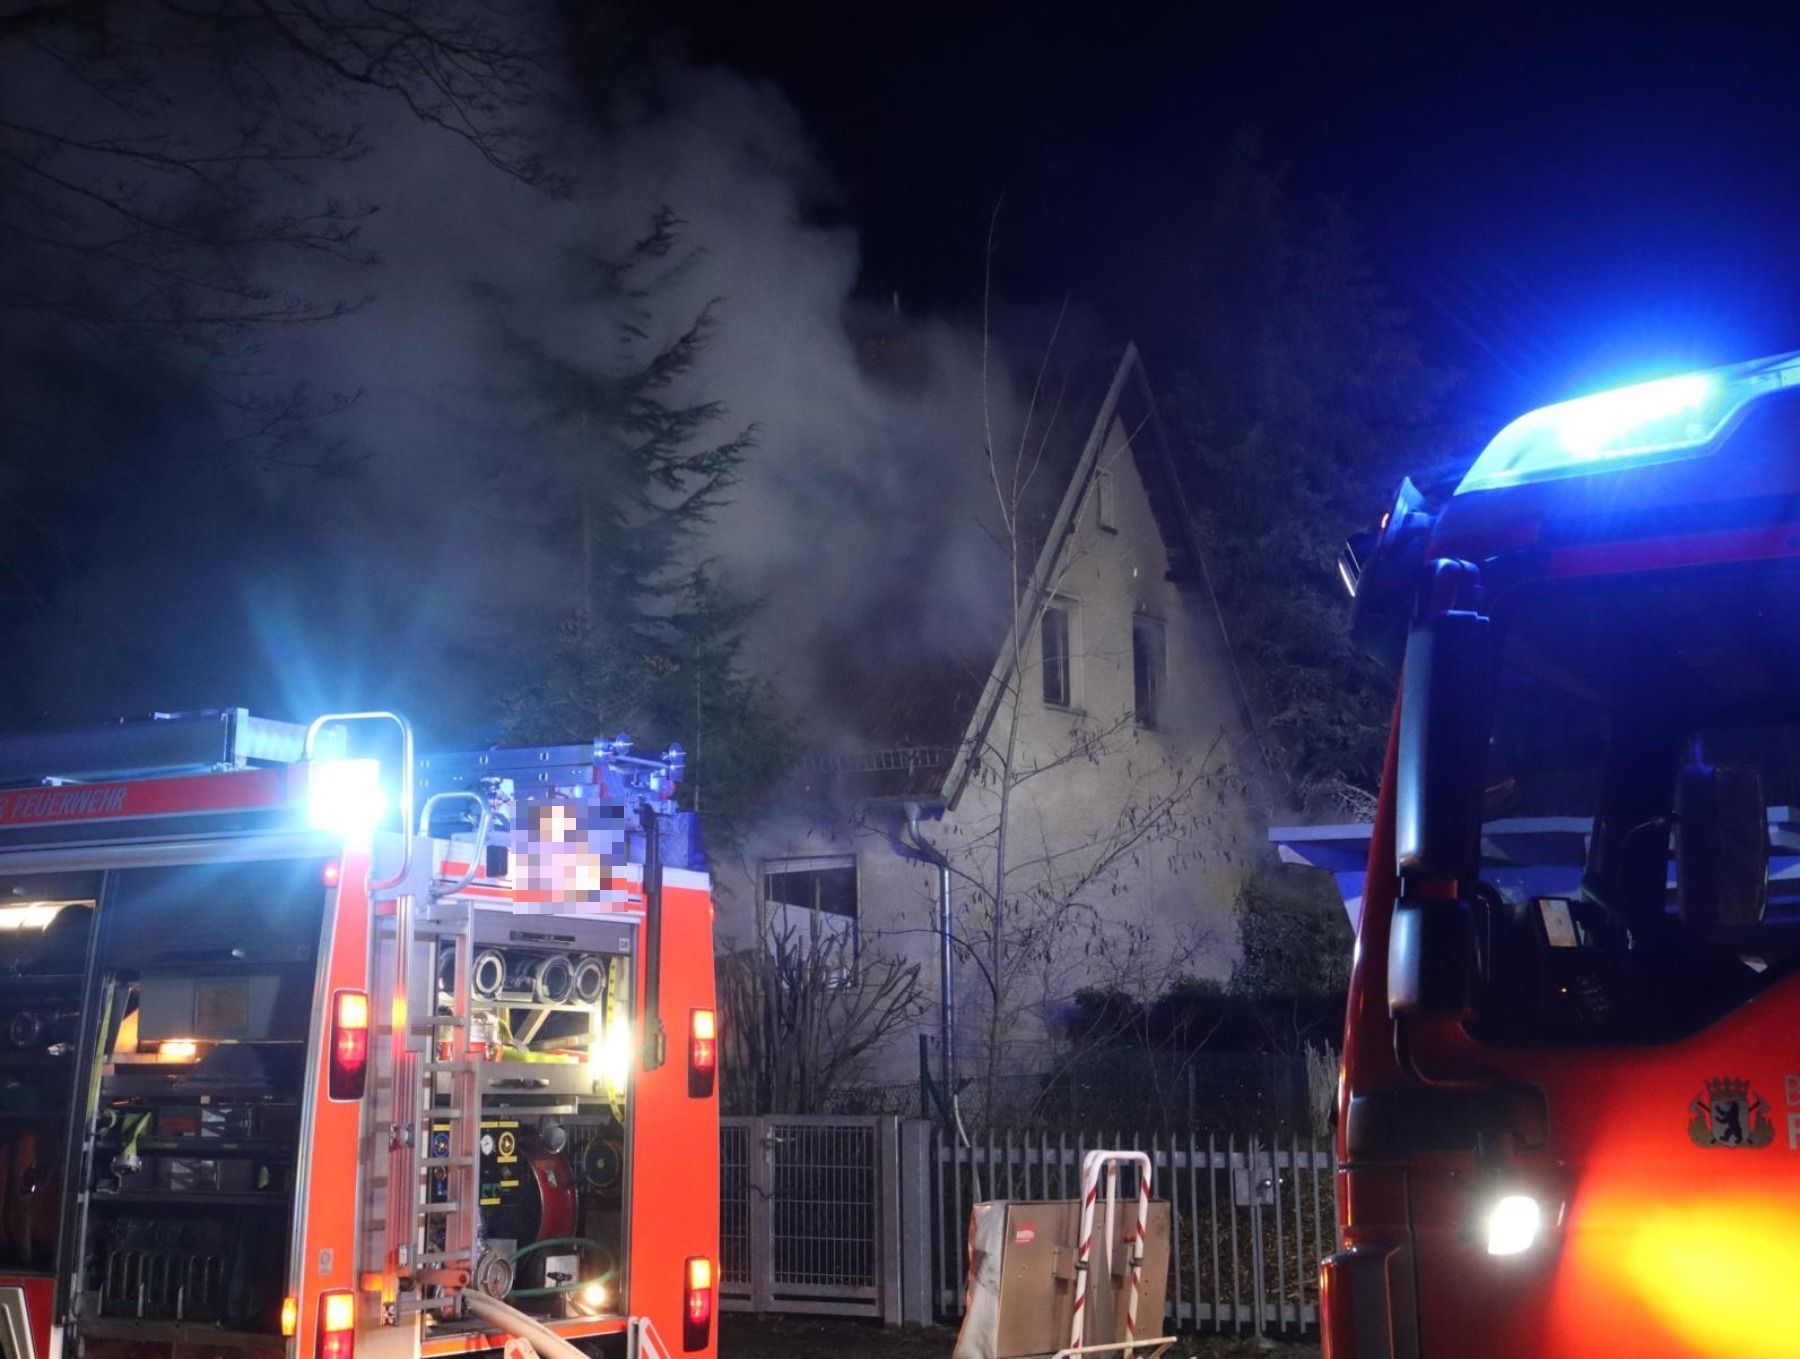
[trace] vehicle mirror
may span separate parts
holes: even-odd
[[[1691,765],[1683,769],[1677,783],[1675,848],[1678,908],[1683,922],[1702,929],[1755,927],[1762,919],[1766,902],[1768,861],[1767,815],[1760,776],[1754,768]]]
[[[1400,902],[1393,916],[1389,939],[1388,978],[1389,1011],[1394,1016],[1411,1015],[1463,1019],[1471,1012],[1476,950],[1471,908],[1462,901]]]
[[[1478,866],[1493,688],[1493,668],[1489,619],[1474,612],[1453,611],[1434,614],[1414,625],[1407,642],[1402,683],[1396,798],[1396,868],[1402,876],[1471,884]]]

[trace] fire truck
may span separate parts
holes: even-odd
[[[1457,481],[1435,488],[1406,483],[1376,533],[1351,543],[1342,564],[1359,636],[1400,663],[1401,681],[1361,899],[1338,1110],[1340,1248],[1322,1266],[1325,1351],[1333,1359],[1658,1359],[1800,1355],[1800,963],[1800,354],[1614,389],[1534,411],[1504,428]]]
[[[393,713],[332,714],[301,726],[227,710],[162,716],[85,731],[0,737],[0,1351],[9,1359],[414,1359],[504,1351],[553,1359],[713,1356],[719,1164],[711,891],[693,815],[676,809],[683,752],[636,756],[628,740],[416,757],[409,724]]]

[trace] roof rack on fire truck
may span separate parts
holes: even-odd
[[[301,724],[256,717],[243,707],[149,714],[77,730],[0,734],[0,788],[178,776],[295,763],[304,757],[307,728]],[[341,754],[342,730],[323,732],[314,753],[329,757]]]
[[[516,821],[515,806],[575,795],[586,801],[615,804],[621,815],[636,823],[641,807],[660,813],[674,811],[676,791],[685,772],[686,754],[677,743],[658,756],[635,756],[631,739],[624,735],[582,744],[509,748],[422,756],[416,762],[416,785],[429,806],[433,794],[473,791],[483,793],[495,814]],[[435,836],[465,831],[474,824],[467,800],[439,803],[428,829]]]

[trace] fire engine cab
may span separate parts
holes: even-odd
[[[714,1353],[718,1141],[710,888],[693,816],[675,809],[682,753],[637,757],[626,740],[417,758],[409,725],[394,713],[339,714],[297,726],[230,709],[133,721],[84,732],[0,737],[0,1351],[9,1359],[276,1359],[407,1359],[509,1350],[563,1359]]]
[[[1325,1350],[1332,1359],[1658,1359],[1800,1355],[1800,1017],[1800,391],[1800,354],[1608,391],[1532,412],[1501,431],[1456,484],[1433,491],[1406,484],[1375,535],[1353,545],[1343,564],[1360,635],[1401,662],[1400,691],[1363,891],[1339,1100],[1340,1248],[1323,1266]]]

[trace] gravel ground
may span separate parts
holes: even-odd
[[[790,1318],[768,1319],[728,1313],[720,1317],[719,1359],[950,1359],[956,1336],[951,1328],[887,1328],[868,1323],[835,1319]],[[1202,1359],[1319,1359],[1317,1346],[1279,1344],[1261,1345],[1255,1340],[1194,1336],[1183,1338],[1172,1353]]]

